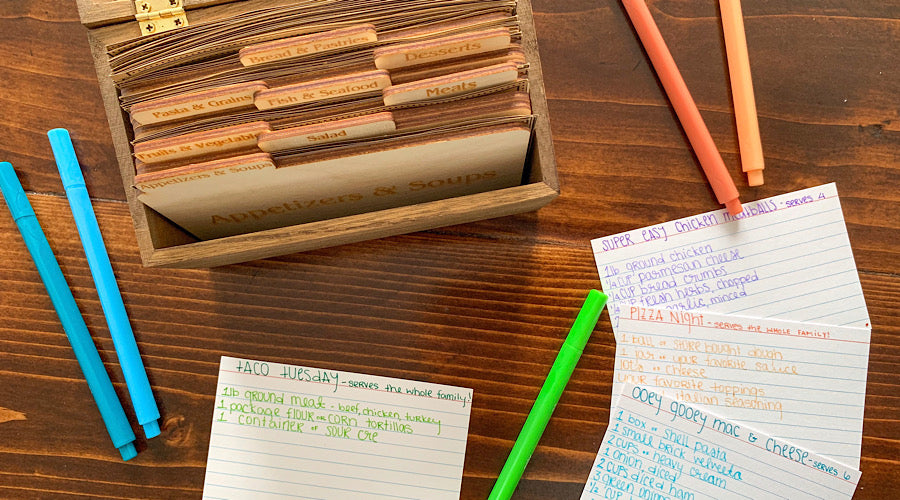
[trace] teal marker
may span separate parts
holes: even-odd
[[[51,146],[97,291],[138,421],[148,439],[160,435],[158,420],[160,416],[133,333],[88,193],[80,167],[68,131],[64,129],[53,129],[48,132]]]
[[[607,295],[591,289],[574,323],[557,356],[503,468],[489,496],[489,500],[508,500],[515,490],[524,470],[534,451],[589,339],[607,301]]]
[[[31,206],[11,164],[6,162],[0,162],[0,186],[7,205],[29,251],[75,354],[114,446],[119,450],[123,459],[128,460],[135,457],[137,453],[134,445],[135,437],[133,432],[69,287]]]

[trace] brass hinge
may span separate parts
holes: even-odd
[[[135,0],[136,13],[135,16],[140,26],[142,36],[168,31],[189,25],[183,7],[183,0]]]

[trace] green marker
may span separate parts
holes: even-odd
[[[591,289],[573,325],[556,358],[503,468],[489,496],[489,500],[506,500],[511,497],[559,400],[561,395],[573,372],[577,363],[607,301],[608,296],[596,290]]]

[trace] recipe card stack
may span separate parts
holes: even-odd
[[[190,25],[165,34],[126,41],[107,47],[112,77],[133,130],[134,181],[139,200],[198,238],[211,239],[511,187],[521,185],[534,122],[528,90],[528,62],[523,51],[515,0],[452,1],[440,0],[349,1],[330,0],[245,11],[231,17]]]
[[[871,325],[835,183],[827,184],[747,203],[738,217],[721,209],[593,240],[592,245],[604,291],[610,296],[608,308],[617,346],[612,387],[610,422],[581,498],[690,498],[695,500],[729,498],[851,498],[859,480]]]

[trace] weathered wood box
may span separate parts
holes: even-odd
[[[529,63],[530,97],[536,120],[523,183],[519,186],[413,205],[204,241],[198,240],[138,200],[134,180],[135,173],[131,141],[133,134],[129,118],[119,105],[116,87],[113,82],[106,46],[137,37],[141,34],[134,0],[77,0],[82,22],[87,28],[126,196],[134,222],[140,252],[144,266],[192,268],[212,267],[401,234],[535,210],[553,200],[560,193],[548,117],[548,111],[530,0],[518,0],[517,14],[520,20],[523,46]],[[183,0],[183,7],[189,23],[198,23],[256,9],[296,4],[289,0]]]

